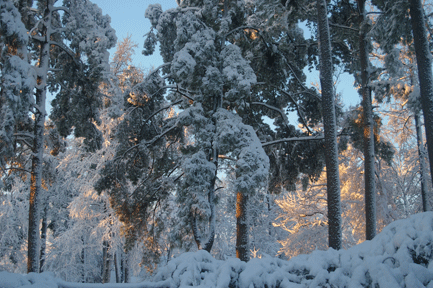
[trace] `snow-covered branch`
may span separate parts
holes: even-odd
[[[150,74],[150,75],[155,73],[159,71],[161,69],[167,66],[170,66],[171,64],[171,62],[166,62],[168,63],[165,63],[161,65],[154,69],[153,70]]]
[[[70,11],[67,7],[61,6],[57,7],[54,7],[49,11],[53,12],[58,11],[60,10],[65,12],[66,13],[70,14]]]
[[[73,53],[74,52],[67,47],[67,46],[62,43],[55,41],[49,41],[49,44],[52,45],[58,46],[60,48],[70,56],[71,58],[75,63],[77,65],[80,67],[81,67],[81,65],[80,61],[76,60],[79,58]]]
[[[40,42],[44,42],[45,41],[45,37],[44,37],[37,35],[32,35],[32,32],[34,31],[30,31],[30,35],[31,35],[30,37],[35,40]]]
[[[253,102],[250,104],[254,105],[258,105],[263,106],[271,110],[273,110],[279,113],[283,119],[283,120],[287,127],[289,125],[289,121],[286,114],[279,108],[265,103],[257,102]]]

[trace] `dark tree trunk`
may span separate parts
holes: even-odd
[[[335,107],[335,99],[333,85],[333,70],[329,26],[327,16],[326,0],[317,0],[318,26],[319,37],[320,69],[320,80],[322,92],[322,104],[324,127],[326,172],[327,176],[327,194],[328,216],[328,227],[329,231],[328,236],[329,247],[337,250],[341,249],[342,245],[341,214],[339,168]]]
[[[248,245],[248,235],[247,212],[247,204],[248,196],[241,192],[237,192],[236,211],[236,257],[243,261],[247,262],[249,260]]]
[[[129,254],[127,253],[125,253],[124,262],[123,261],[124,269],[124,283],[130,283],[131,281],[131,276],[129,264]]]
[[[359,18],[360,37],[359,40],[359,51],[361,74],[361,91],[362,95],[363,123],[364,127],[363,131],[364,153],[364,170],[365,192],[366,240],[370,240],[374,238],[376,234],[376,195],[375,172],[375,168],[374,163],[375,159],[374,144],[374,127],[371,90],[368,86],[369,82],[369,59],[367,33],[367,28],[365,24],[366,17],[365,4],[365,0],[358,0]]]
[[[110,281],[110,271],[111,265],[109,250],[109,244],[107,240],[103,241],[103,258],[102,277],[102,283],[109,283]]]
[[[44,210],[43,218],[42,219],[41,236],[41,240],[40,257],[40,263],[39,272],[42,273],[44,264],[45,263],[46,251],[47,231],[48,224],[47,217],[47,207],[45,207]]]
[[[113,259],[114,263],[115,271],[116,283],[122,283],[121,280],[121,273],[119,273],[119,269],[117,253],[115,253],[114,256],[114,261]]]
[[[424,120],[430,168],[430,171],[433,171],[433,78],[431,70],[432,68],[432,63],[430,50],[425,23],[422,4],[420,0],[410,0],[410,14],[414,39],[414,43],[418,69],[418,74],[420,86],[420,94]],[[433,175],[431,172],[432,182],[433,180]]]
[[[85,248],[82,248],[81,251],[80,259],[81,261],[81,269],[82,283],[86,283],[86,253]],[[81,239],[83,247],[87,246],[86,245],[85,241],[83,236],[82,235]]]

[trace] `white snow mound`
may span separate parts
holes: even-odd
[[[395,221],[389,225],[371,241],[367,241],[350,249],[337,251],[330,249],[326,251],[315,251],[308,255],[301,255],[286,261],[268,256],[260,259],[252,259],[247,263],[234,259],[223,261],[214,259],[209,253],[202,251],[191,253],[185,253],[169,262],[166,266],[159,269],[152,282],[147,282],[131,284],[89,284],[67,283],[53,277],[49,273],[22,275],[0,272],[0,288],[31,287],[107,287],[203,287],[236,287],[242,288],[275,287],[375,287],[386,288],[405,287],[409,288],[426,287],[433,288],[433,257],[432,253],[433,239],[433,212],[426,212],[411,216],[407,219]]]

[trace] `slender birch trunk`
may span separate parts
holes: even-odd
[[[414,114],[416,130],[417,138],[417,144],[419,159],[419,167],[421,187],[422,202],[423,212],[432,210],[429,203],[429,196],[427,182],[427,177],[428,173],[425,161],[426,152],[424,148],[424,142],[422,132],[422,128],[420,116],[419,111],[415,111]]]

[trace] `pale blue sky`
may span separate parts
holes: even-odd
[[[162,64],[162,60],[157,49],[153,56],[145,56],[141,53],[143,49],[144,37],[145,34],[150,31],[150,21],[144,17],[145,9],[151,4],[159,3],[164,11],[170,8],[176,7],[177,5],[175,0],[90,0],[101,8],[104,14],[108,14],[111,18],[111,27],[116,30],[116,35],[119,41],[131,35],[132,40],[138,44],[138,48],[135,49],[135,54],[133,58],[134,65],[147,69],[153,66],[158,66]],[[110,50],[110,60],[113,55],[114,49]]]

